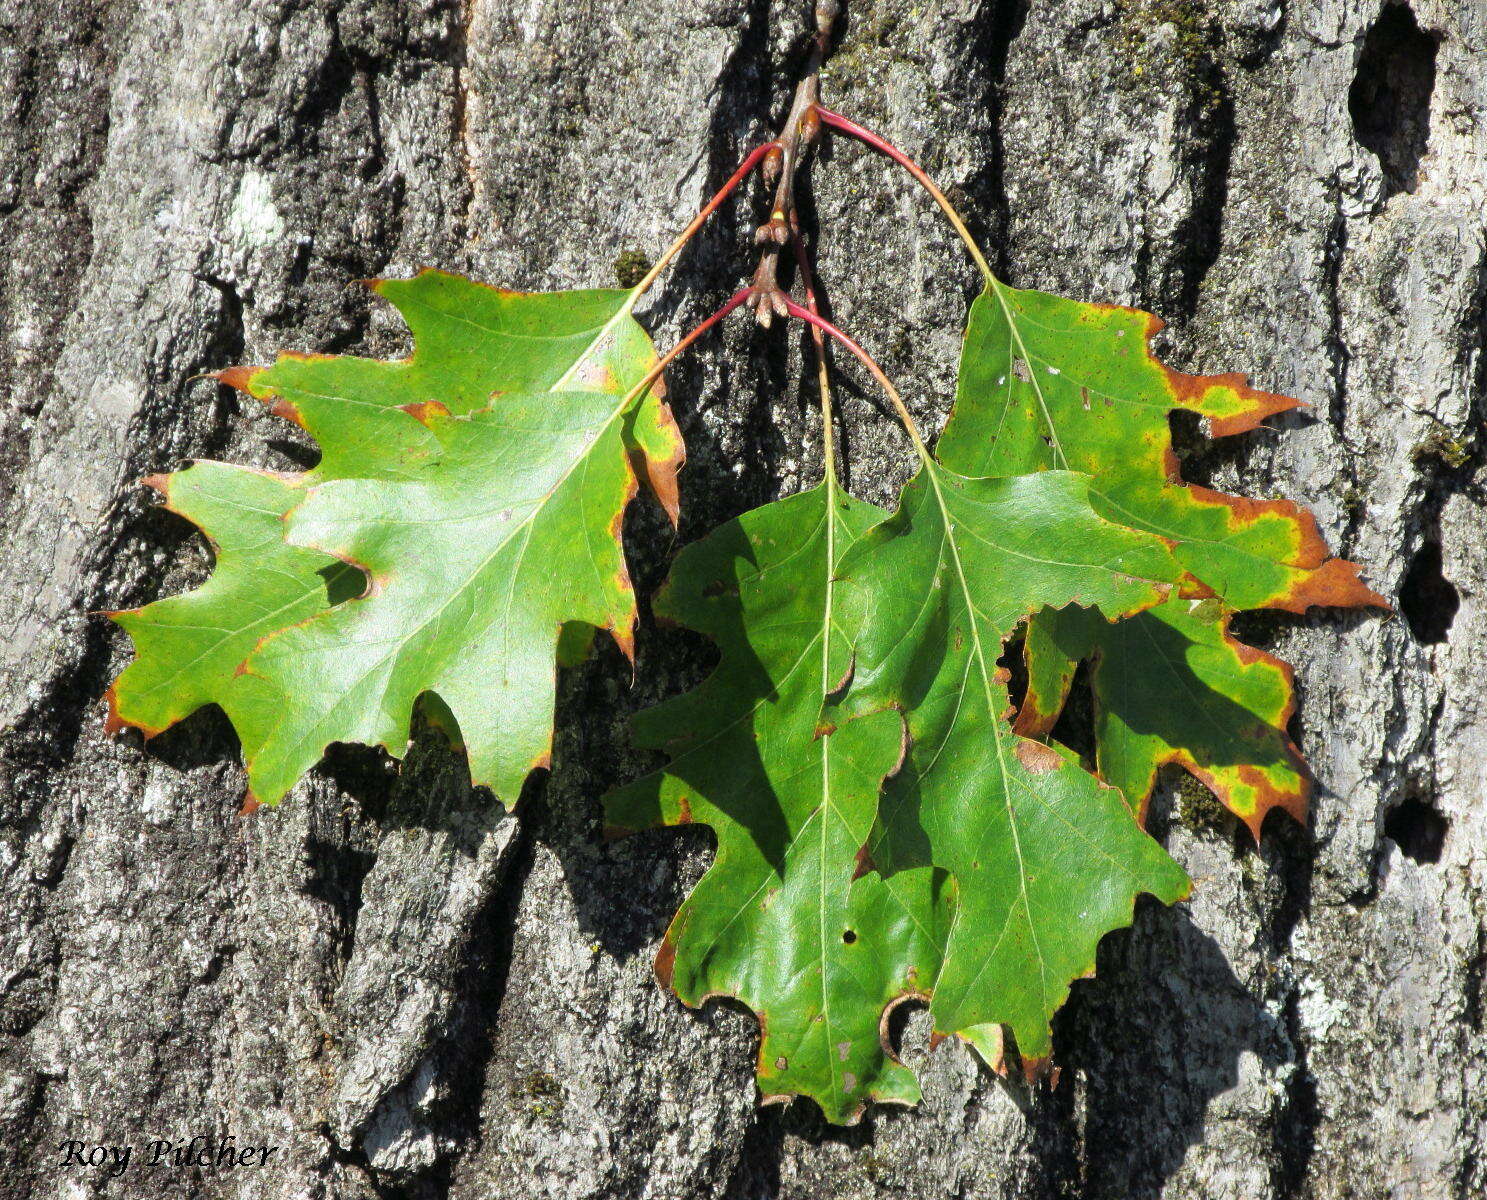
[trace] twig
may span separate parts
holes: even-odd
[[[713,326],[725,318],[735,309],[749,300],[751,293],[750,288],[743,288],[736,293],[716,311],[694,328],[653,365],[644,377],[630,389],[622,401],[620,407],[626,408],[661,376],[667,366]]]
[[[798,83],[789,113],[775,144],[779,149],[778,157],[772,153],[765,161],[765,175],[778,171],[779,175],[769,219],[756,231],[756,240],[764,247],[752,281],[752,295],[749,302],[759,323],[768,328],[774,316],[787,316],[783,293],[778,284],[778,253],[798,228],[794,190],[795,179],[809,150],[819,136],[820,119],[815,110],[819,99],[819,73],[828,50],[832,29],[840,10],[839,0],[818,0],[815,11],[816,32],[805,71]]]

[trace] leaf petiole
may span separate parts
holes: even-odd
[[[832,412],[828,365],[825,352],[825,336],[819,325],[809,323],[815,350],[823,427],[823,457],[827,481],[834,483],[836,476]],[[791,241],[807,309],[819,316],[819,307],[814,289],[812,272],[808,254],[798,229],[791,229]]]
[[[627,315],[667,266],[746,177],[768,154],[780,146],[776,140],[756,146],[735,171],[661,256],[655,264],[633,289],[623,310]]]
[[[854,137],[889,157],[907,170],[925,189],[935,201],[963,241],[976,264],[989,283],[995,279],[984,256],[958,212],[926,172],[903,152],[880,136],[853,121],[818,104],[816,110],[823,124]]]
[[[618,407],[618,411],[623,411],[652,385],[670,363],[693,344],[714,325],[723,319],[748,299],[752,292],[752,288],[742,288],[716,311],[694,328],[653,365],[647,373],[625,396]]]
[[[909,435],[919,456],[927,465],[932,461],[914,420],[897,390],[879,365],[860,345],[829,321],[810,309],[801,305],[786,294],[784,300],[788,314],[806,321],[837,341],[862,362],[885,392]]]
[[[754,168],[780,145],[776,142],[766,142],[755,148],[666,250],[655,264],[627,295],[623,303],[598,332],[591,344],[591,350],[607,343],[607,339],[632,313],[639,301],[668,265]],[[683,342],[673,354],[662,361],[653,373],[627,395],[619,411],[623,411],[636,396],[640,395],[659,374],[662,367],[689,342]],[[582,364],[580,359],[566,371],[553,386],[553,390],[560,390],[569,384]],[[705,323],[697,332],[707,328]]]

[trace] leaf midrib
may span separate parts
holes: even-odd
[[[991,680],[987,673],[985,653],[968,581],[954,535],[955,527],[938,478],[939,467],[925,454],[924,465],[928,472],[943,522],[943,542],[949,546],[972,634],[973,652],[981,679],[988,712],[994,722],[1000,720]],[[1025,911],[1028,915],[1027,928],[1038,961],[1041,987],[1040,1007],[1047,1008],[1047,965],[1031,915],[1031,908],[1027,890],[1027,869],[1017,825],[1017,814],[1012,803],[1003,742],[994,729],[992,740],[996,748],[996,762],[1002,785],[1001,791],[1017,861],[1019,890]]]

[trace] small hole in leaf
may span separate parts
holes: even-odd
[[[1349,110],[1358,142],[1378,156],[1384,175],[1386,197],[1402,192],[1413,192],[1419,184],[1419,163],[1427,148],[1438,38],[1420,29],[1413,13],[1406,3],[1388,6],[1368,32],[1349,95]]]
[[[1445,642],[1460,604],[1459,593],[1452,583],[1444,577],[1442,549],[1438,540],[1426,540],[1415,553],[1400,585],[1399,605],[1413,637],[1418,643],[1426,645]]]
[[[327,603],[332,606],[338,605],[365,595],[367,590],[367,576],[361,569],[343,562],[337,562],[316,571],[325,582]]]
[[[1439,862],[1450,821],[1425,798],[1411,795],[1385,816],[1384,835],[1395,843],[1404,855],[1417,863],[1432,864]]]
[[[857,940],[857,935],[854,930],[849,929],[842,932],[842,941],[849,945],[854,944]]]

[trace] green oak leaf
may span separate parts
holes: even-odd
[[[927,460],[893,516],[862,537],[841,561],[838,604],[855,652],[855,671],[844,705],[854,715],[896,708],[907,721],[909,744],[904,766],[885,783],[870,851],[872,863],[887,876],[931,864],[949,870],[957,884],[957,912],[930,1008],[937,1033],[964,1033],[984,1048],[987,1025],[1007,1025],[1026,1060],[1043,1060],[1051,1051],[1049,1022],[1075,978],[1093,972],[1098,939],[1131,920],[1135,896],[1145,891],[1170,904],[1188,894],[1185,873],[1141,830],[1120,795],[1047,746],[1015,736],[1005,719],[1010,704],[997,659],[1018,624],[1043,606],[1091,605],[1112,619],[1148,608],[1165,598],[1182,572],[1161,540],[1102,520],[1091,506],[1090,480],[1069,472],[1044,472],[1008,479],[969,479]]]
[[[721,649],[719,667],[698,689],[637,716],[636,741],[671,755],[668,766],[606,797],[606,819],[613,834],[660,825],[707,824],[717,836],[717,859],[677,913],[658,957],[658,975],[689,1005],[721,993],[748,1003],[760,1020],[759,1084],[766,1101],[811,1095],[834,1123],[854,1120],[868,1100],[913,1103],[920,1095],[913,1074],[891,1055],[880,1030],[886,1009],[904,997],[926,995],[933,980],[949,922],[951,891],[942,873],[925,867],[886,878],[871,872],[853,881],[854,867],[874,822],[880,785],[902,754],[902,721],[883,711],[857,719],[823,720],[823,702],[849,671],[852,654],[836,621],[833,574],[844,552],[886,514],[850,498],[830,480],[811,490],[759,508],[714,530],[679,556],[656,608],[658,615],[710,636]]]
[[[648,337],[629,314],[634,293],[610,290],[530,294],[496,290],[444,272],[426,271],[411,280],[376,281],[371,286],[399,309],[414,337],[413,357],[394,362],[341,356],[284,354],[272,368],[231,368],[219,377],[306,429],[318,442],[322,457],[313,471],[278,475],[205,462],[156,482],[173,508],[202,527],[219,554],[212,578],[197,591],[113,616],[133,637],[138,656],[110,689],[111,726],[134,725],[153,735],[208,702],[220,703],[234,723],[250,762],[260,759],[273,728],[315,700],[301,679],[288,680],[289,693],[269,673],[244,670],[245,661],[263,639],[361,594],[369,577],[325,551],[285,541],[291,511],[315,490],[336,481],[385,486],[442,480],[459,453],[454,417],[493,428],[487,408],[574,414],[578,430],[592,433],[597,406],[612,411],[655,361]],[[607,484],[627,474],[616,453],[641,469],[673,520],[676,512],[676,472],[683,458],[680,435],[655,387],[612,422],[620,440],[605,439]],[[613,540],[622,504],[608,487],[609,512],[596,501],[585,507],[586,541]],[[557,652],[564,662],[579,656],[588,642],[583,621],[565,628]],[[267,759],[257,774],[265,797],[281,795],[283,780],[265,775]],[[422,702],[452,733],[452,719],[436,694]],[[524,463],[507,462],[512,478],[526,475]],[[283,760],[283,738],[269,749]]]
[[[426,270],[410,280],[376,280],[370,286],[397,309],[413,335],[415,351],[410,359],[388,361],[347,356],[284,354],[273,367],[225,371],[223,380],[272,405],[274,412],[306,428],[321,447],[317,478],[336,479],[386,475],[386,470],[368,471],[410,435],[404,418],[431,404],[459,417],[487,408],[499,394],[574,390],[621,396],[640,380],[655,360],[650,339],[628,313],[633,293],[613,288],[532,294],[493,288],[442,271]],[[643,462],[655,492],[675,519],[676,471],[683,457],[680,435],[658,389],[652,389],[624,422],[627,446]]]
[[[1069,467],[1092,475],[1094,507],[1109,519],[1171,539],[1194,594],[1213,593],[1218,609],[1270,607],[1299,612],[1311,605],[1385,605],[1359,578],[1356,564],[1331,557],[1311,515],[1285,500],[1257,501],[1183,484],[1168,422],[1170,412],[1183,409],[1204,416],[1214,437],[1253,430],[1266,416],[1296,407],[1296,400],[1252,390],[1241,375],[1190,376],[1161,365],[1148,346],[1162,322],[1145,312],[1012,289],[993,279],[973,305],[963,351],[956,406],[936,453],[952,469],[975,474]],[[1129,623],[1091,622],[1073,613],[1036,616],[1029,626],[1027,656],[1032,683],[1017,727],[1027,734],[1047,734],[1057,718],[1079,657],[1099,660],[1097,758],[1102,778],[1120,787],[1143,816],[1158,764],[1177,761],[1199,778],[1257,834],[1267,811],[1277,806],[1304,820],[1308,786],[1303,766],[1284,729],[1294,705],[1288,668],[1229,637],[1226,620],[1205,626],[1176,600]],[[1058,654],[1060,645],[1081,651],[1072,659]]]
[[[1029,623],[1025,652],[1030,684],[1015,727],[1028,737],[1048,734],[1061,711],[1078,661],[1093,659],[1096,764],[1100,777],[1123,792],[1144,822],[1146,805],[1161,765],[1177,762],[1208,786],[1227,807],[1247,823],[1257,840],[1265,814],[1277,806],[1304,820],[1309,781],[1300,753],[1284,730],[1295,708],[1290,668],[1280,660],[1239,643],[1229,632],[1227,615],[1205,613],[1201,602],[1176,599],[1111,625],[1078,610],[1044,611]]]

